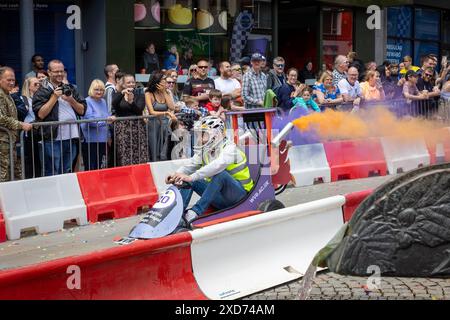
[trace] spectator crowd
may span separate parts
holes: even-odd
[[[200,59],[194,63],[191,48],[180,55],[175,44],[170,46],[161,62],[154,45],[150,42],[142,58],[142,73],[152,74],[146,86],[136,82],[135,76],[125,72],[113,63],[104,67],[104,80],[96,79],[91,82],[86,98],[79,92],[77,86],[68,82],[66,69],[62,61],[50,60],[45,68],[45,58],[38,54],[32,57],[32,70],[28,73],[20,91],[16,82],[14,70],[6,66],[0,66],[0,181],[6,181],[22,178],[22,161],[24,165],[24,177],[29,178],[74,172],[82,165],[87,170],[169,160],[174,156],[190,155],[192,142],[184,133],[191,129],[193,122],[210,114],[226,120],[226,112],[257,108],[277,107],[284,116],[297,109],[303,112],[322,112],[329,108],[353,113],[382,101],[402,101],[406,107],[425,106],[417,115],[440,118],[450,105],[450,66],[444,56],[439,66],[437,55],[430,54],[422,57],[421,66],[413,66],[411,57],[406,56],[400,64],[385,61],[380,67],[374,62],[363,63],[354,52],[336,57],[333,68],[322,67],[319,73],[315,73],[313,63],[309,60],[300,71],[293,67],[287,68],[285,59],[275,56],[270,69],[265,56],[255,52],[248,63],[232,63],[224,60],[215,66],[213,61]],[[24,131],[20,153],[9,145],[18,141],[20,129]],[[180,87],[179,75],[187,76],[187,81]],[[182,145],[181,151],[175,148]]]

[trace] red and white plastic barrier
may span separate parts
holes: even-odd
[[[191,246],[193,269],[196,280],[200,288],[208,298],[217,300],[226,299],[236,299],[299,278],[305,273],[315,254],[330,240],[343,224],[342,206],[345,202],[345,197],[337,196],[325,199],[225,223],[198,230],[192,232],[193,241]]]
[[[2,238],[3,223],[4,223],[8,240],[15,240],[20,238],[21,231],[25,229],[34,228],[38,234],[58,231],[62,229],[65,221],[76,219],[78,225],[84,225],[89,222],[97,222],[100,217],[117,218],[123,218],[138,214],[138,208],[145,206],[151,206],[158,200],[158,192],[150,168],[149,164],[138,165],[118,168],[77,173],[10,182],[0,183],[0,208],[3,213],[3,220],[0,216],[0,242]]]
[[[331,171],[331,181],[337,181],[341,180],[367,178],[371,176],[385,176],[387,173],[387,166],[382,147],[378,138],[368,138],[370,139],[358,140],[335,141],[324,143],[324,147]]]
[[[13,270],[0,271],[0,299],[5,300],[119,300],[125,299],[132,300],[183,300],[206,299],[205,295],[200,291],[193,274],[191,256],[191,233],[185,233],[154,240],[140,241],[127,246],[123,246],[79,256],[66,258]]]
[[[426,145],[424,139],[403,139],[391,137],[383,137],[381,141],[389,173],[394,174],[400,173],[416,169],[420,167],[430,165],[430,155]]]
[[[158,192],[155,186],[149,164],[147,164],[101,170],[81,172],[77,174],[79,184],[87,207],[88,219],[91,222],[97,222],[101,216],[105,216],[116,219],[129,217],[137,214],[139,208],[146,206],[152,206],[158,199]]]
[[[430,154],[430,161],[432,165],[445,162],[450,162],[450,128],[444,128],[439,131],[439,135],[435,135],[426,138],[426,144]]]
[[[343,210],[346,200],[342,195],[268,213],[256,215],[184,233],[153,240],[139,241],[129,245],[57,260],[17,269],[0,271],[0,299],[208,299],[235,299],[302,277],[315,254],[331,239],[344,223]]]
[[[6,231],[4,218],[2,213],[0,211],[0,243],[6,241]]]
[[[326,142],[322,144],[315,144],[295,146],[289,150],[289,157],[291,168],[290,174],[295,178],[295,186],[297,187],[313,185],[319,181],[327,182],[340,180],[365,178],[376,175],[383,176],[387,174],[395,174],[415,169],[423,166],[450,161],[450,128],[438,129],[438,134],[434,134],[425,140],[414,138],[409,139],[392,137],[374,138],[359,140]]]
[[[34,228],[37,233],[45,233],[57,231],[63,229],[65,221],[75,219],[79,225],[83,225],[87,224],[87,215],[86,206],[79,187],[76,174],[68,174],[50,177],[2,183],[0,183],[0,206],[4,216],[6,228],[6,233],[9,240],[15,240],[20,238],[22,229]]]
[[[289,155],[291,174],[295,179],[295,186],[297,187],[313,185],[317,182],[327,183],[331,182],[331,172],[323,144],[310,144],[308,145],[303,145],[291,147],[289,150]]]
[[[175,172],[181,167],[187,163],[189,159],[182,159],[178,160],[166,161],[150,163],[150,166],[153,179],[159,195],[167,189],[167,185],[165,182],[166,177]]]
[[[373,192],[373,189],[369,189],[364,191],[356,192],[345,195],[346,200],[344,205],[343,207],[344,217],[344,221],[346,222],[350,221],[355,211],[361,203],[363,201]]]

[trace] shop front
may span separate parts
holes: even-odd
[[[204,59],[210,62],[212,67],[210,73],[211,77],[217,74],[217,65],[222,61],[241,62],[243,57],[248,56],[255,52],[268,56],[272,55],[271,50],[271,1],[233,0],[141,0],[134,3],[135,67],[136,74],[142,74],[141,78],[147,77],[155,69],[171,69],[175,67],[180,75],[187,75],[190,65],[195,63],[200,59]]]
[[[412,6],[400,6],[387,8],[387,42],[386,59],[398,63],[403,61],[403,57],[408,56],[412,56],[414,65],[420,66],[422,56],[429,54],[434,54],[437,56],[448,56],[450,53],[450,10],[444,8],[440,8],[420,5]]]

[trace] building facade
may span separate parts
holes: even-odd
[[[41,53],[48,60],[58,58],[65,62],[71,80],[85,93],[92,78],[103,78],[103,66],[108,63],[116,63],[122,69],[132,73],[143,73],[143,54],[148,44],[153,42],[162,66],[170,45],[176,45],[181,55],[191,48],[195,59],[206,58],[216,64],[225,59],[238,60],[255,52],[260,52],[270,60],[275,56],[282,55],[286,60],[287,66],[302,69],[305,63],[312,61],[316,72],[323,67],[331,68],[335,55],[356,51],[363,61],[375,61],[379,64],[386,59],[398,61],[405,55],[412,56],[415,64],[420,64],[420,57],[425,53],[434,53],[439,56],[448,55],[450,47],[450,2],[434,0],[381,0],[377,1],[355,0],[302,1],[276,0],[76,0],[5,0],[0,5],[0,63],[12,66],[20,76],[27,73],[31,69],[30,60],[35,51]],[[373,3],[381,8],[379,14],[380,28],[369,29],[367,23],[373,14],[366,11]],[[80,8],[80,28],[69,29],[69,20],[77,19],[73,6]]]

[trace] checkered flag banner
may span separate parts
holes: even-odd
[[[230,57],[231,62],[236,62],[240,60],[244,49],[246,45],[249,34],[250,34],[254,24],[253,16],[249,11],[245,10],[246,11],[241,12],[238,17],[237,17],[233,28],[233,32],[231,40]]]
[[[411,36],[410,32],[410,28],[412,23],[412,19],[411,8],[407,7],[403,6],[405,7],[400,7],[400,10],[397,22],[397,36],[400,37],[409,37]]]

